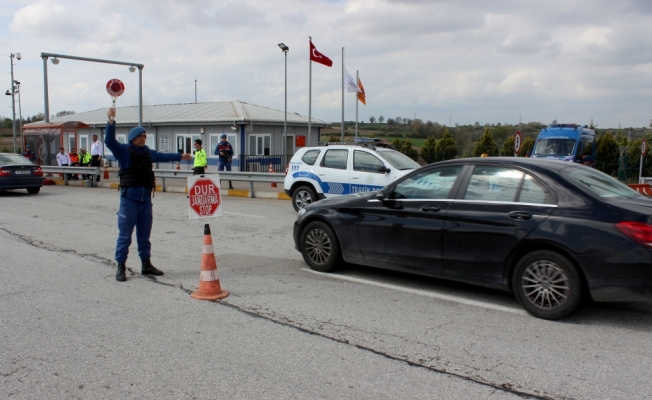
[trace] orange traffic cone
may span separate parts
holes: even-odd
[[[103,179],[107,180],[110,179],[108,170],[106,166],[106,163],[104,166],[104,170]]]
[[[271,173],[273,173],[274,172],[273,167],[271,161],[269,164],[269,168],[268,172]],[[277,183],[276,182],[272,182],[271,185],[271,187],[277,187]]]
[[[191,294],[192,298],[204,300],[217,300],[228,296],[229,292],[222,289],[220,283],[217,272],[217,265],[213,249],[211,233],[209,224],[205,224],[204,231],[204,237],[200,277],[199,288]]]

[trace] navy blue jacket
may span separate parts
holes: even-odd
[[[128,168],[130,161],[129,147],[135,148],[141,154],[148,146],[138,147],[132,144],[122,144],[117,141],[115,135],[115,123],[107,123],[105,135],[105,144],[112,153],[118,162],[121,169]],[[121,197],[126,197],[134,200],[143,201],[150,201],[151,187],[129,187],[121,189]],[[149,149],[152,158],[152,162],[168,162],[181,161],[182,155],[177,153],[162,153]]]

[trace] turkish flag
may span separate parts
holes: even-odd
[[[324,55],[316,50],[315,46],[313,45],[311,41],[310,42],[310,60],[325,65],[329,67],[331,67],[333,63],[332,62],[329,58]]]

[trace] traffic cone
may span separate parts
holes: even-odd
[[[227,291],[222,289],[217,272],[217,265],[213,249],[211,233],[209,224],[205,224],[204,231],[204,236],[201,267],[199,288],[191,294],[191,297],[202,300],[215,300],[227,297],[230,293]]]
[[[104,170],[103,179],[107,180],[110,179],[108,169],[106,165],[106,162],[104,165]]]
[[[269,163],[269,168],[268,172],[271,173],[273,173],[274,172],[272,164],[272,162]],[[271,185],[271,187],[277,187],[277,183],[276,182],[272,182]]]

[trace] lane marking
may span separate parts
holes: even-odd
[[[235,215],[239,216],[243,216],[257,218],[268,218],[265,216],[253,215],[249,214],[245,214],[229,212],[224,212],[223,210],[223,214]]]
[[[432,298],[464,304],[479,307],[521,315],[529,315],[522,309],[498,305],[467,299],[462,297],[437,293],[394,285],[382,283],[370,280],[334,274],[324,273],[312,270],[308,268],[302,268],[301,270],[326,277],[374,286]]]

